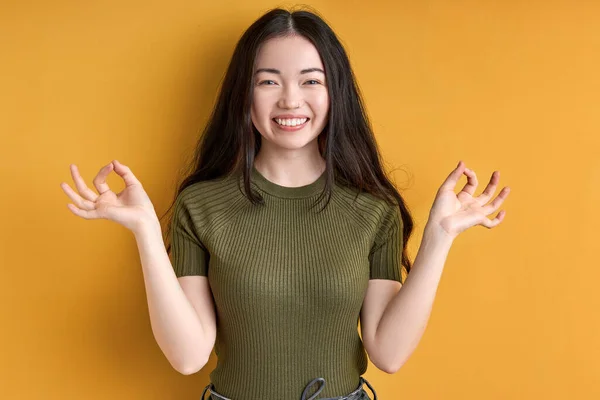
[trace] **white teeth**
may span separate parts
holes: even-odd
[[[308,118],[304,118],[298,119],[299,118],[296,118],[292,119],[274,119],[276,120],[278,124],[285,126],[295,126],[300,125],[306,122]]]

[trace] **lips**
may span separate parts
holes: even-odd
[[[289,125],[281,125],[274,119],[273,118],[273,122],[277,128],[278,129],[285,131],[296,131],[304,128],[308,124],[309,120],[308,117],[305,122],[301,124],[293,126]]]
[[[306,118],[310,119],[308,116],[304,115],[298,115],[286,114],[282,114],[284,115],[279,115],[272,118],[275,119],[283,119]]]
[[[298,116],[300,117],[275,117],[271,119],[275,122],[277,122],[277,119],[301,119],[305,118],[307,119],[307,123],[310,119],[310,118],[302,116]]]

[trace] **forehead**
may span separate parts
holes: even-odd
[[[266,41],[260,46],[257,56],[255,68],[273,68],[281,70],[282,74],[289,73],[298,73],[301,69],[318,67],[324,70],[321,58],[315,46],[307,39],[301,36],[296,35],[289,37],[283,37],[273,38]]]

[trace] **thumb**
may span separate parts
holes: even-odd
[[[118,175],[122,177],[125,182],[126,186],[137,185],[141,185],[140,181],[137,179],[129,167],[125,165],[120,163],[117,159],[113,160],[114,170]]]

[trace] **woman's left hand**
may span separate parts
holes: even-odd
[[[494,193],[499,181],[499,171],[495,171],[483,193],[476,197],[473,196],[478,184],[475,172],[465,167],[464,163],[460,161],[456,169],[451,172],[438,191],[429,216],[428,226],[438,228],[452,239],[460,233],[473,226],[480,225],[490,228],[497,226],[504,219],[505,211],[501,210],[494,219],[490,220],[487,216],[496,211],[509,194],[509,187],[504,187],[492,202],[486,205]],[[467,182],[458,195],[454,192],[456,184],[463,173],[467,176]]]

